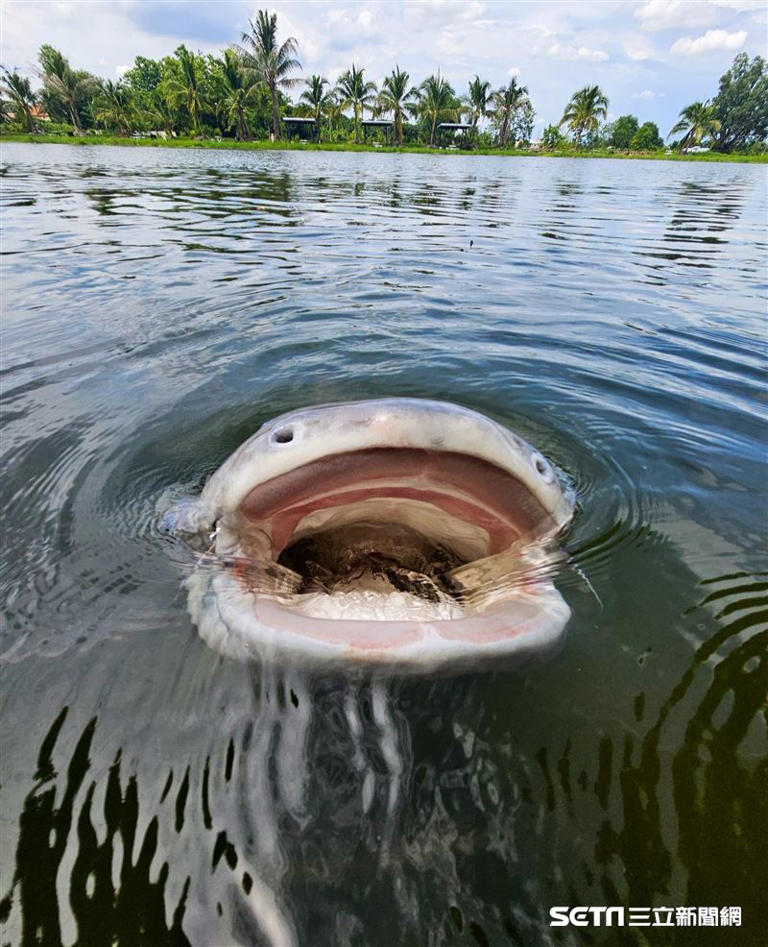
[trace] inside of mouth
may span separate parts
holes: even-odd
[[[451,619],[461,617],[479,601],[470,594],[467,568],[476,562],[502,558],[523,539],[536,535],[547,514],[529,490],[515,476],[479,458],[436,451],[408,449],[372,449],[329,457],[298,468],[254,488],[241,504],[243,551],[249,556],[249,534],[254,546],[267,538],[269,555],[291,606],[318,617]]]
[[[279,555],[277,562],[302,577],[300,592],[323,592],[330,594],[354,591],[405,592],[427,601],[440,602],[446,597],[458,598],[458,587],[450,580],[449,573],[469,561],[453,548],[448,540],[442,541],[428,536],[411,527],[397,523],[375,522],[360,520],[306,535],[290,543]]]

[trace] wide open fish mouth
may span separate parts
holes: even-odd
[[[297,468],[255,487],[243,500],[239,510],[250,521],[269,530],[273,552],[280,551],[306,533],[317,532],[320,523],[352,522],[357,514],[353,508],[371,500],[382,509],[381,518],[394,517],[396,523],[408,516],[407,500],[422,507],[421,526],[426,535],[435,531],[460,543],[460,523],[465,523],[474,533],[485,533],[483,555],[498,553],[520,537],[533,538],[553,529],[548,513],[532,492],[509,472],[478,457],[454,452],[386,447],[335,454]],[[429,507],[437,513],[437,523],[431,526],[425,508]]]
[[[239,657],[279,653],[312,661],[327,659],[410,670],[427,670],[513,656],[518,661],[548,649],[558,641],[571,612],[551,582],[551,558],[545,546],[560,526],[536,495],[512,473],[479,457],[457,452],[386,446],[328,455],[254,486],[235,510],[218,524],[215,552],[229,567],[204,571],[190,580],[190,609],[205,639],[227,653]]]

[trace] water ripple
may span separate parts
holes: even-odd
[[[391,943],[394,929],[405,943],[549,943],[548,907],[554,904],[737,904],[761,936],[766,926],[759,846],[764,819],[766,603],[764,477],[766,192],[763,167],[747,165],[301,153],[219,152],[5,145],[3,157],[2,504],[3,687],[4,885],[0,913],[13,942],[150,939],[154,943]],[[466,404],[517,430],[550,457],[577,493],[578,513],[562,541],[570,557],[557,580],[574,613],[562,655],[537,673],[439,681],[378,682],[306,676],[229,663],[208,652],[187,620],[182,583],[188,563],[158,527],[163,508],[199,488],[232,450],[269,418],[304,404],[391,395],[432,397]]]

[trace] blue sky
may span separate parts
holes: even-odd
[[[498,87],[514,75],[528,88],[536,113],[536,128],[558,121],[572,92],[587,84],[599,84],[610,100],[609,119],[628,112],[657,123],[665,136],[685,104],[715,95],[718,80],[738,52],[766,56],[768,5],[762,0],[531,0],[361,0],[277,0],[268,6],[278,14],[280,37],[295,36],[305,77],[316,72],[334,81],[352,62],[365,67],[367,77],[380,81],[396,63],[409,71],[415,84],[439,68],[460,93],[476,72]],[[237,40],[260,4],[238,0],[171,2],[167,0],[1,0],[0,62],[33,75],[37,50],[44,41],[60,48],[73,65],[107,78],[118,78],[139,54],[159,59],[183,41],[191,49],[214,53]]]

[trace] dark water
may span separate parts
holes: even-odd
[[[766,174],[760,166],[341,154],[250,154],[6,145],[3,149],[3,387],[2,944],[355,944],[765,944],[768,781],[766,722],[767,652],[765,404]],[[385,395],[416,395],[456,401],[488,413],[533,441],[574,480],[581,509],[564,542],[573,559],[557,582],[575,614],[559,657],[529,673],[375,682],[234,664],[206,648],[187,619],[180,564],[158,528],[159,514],[176,496],[195,491],[238,443],[270,416],[304,404]],[[549,928],[549,908],[556,905],[741,906],[741,928]]]

